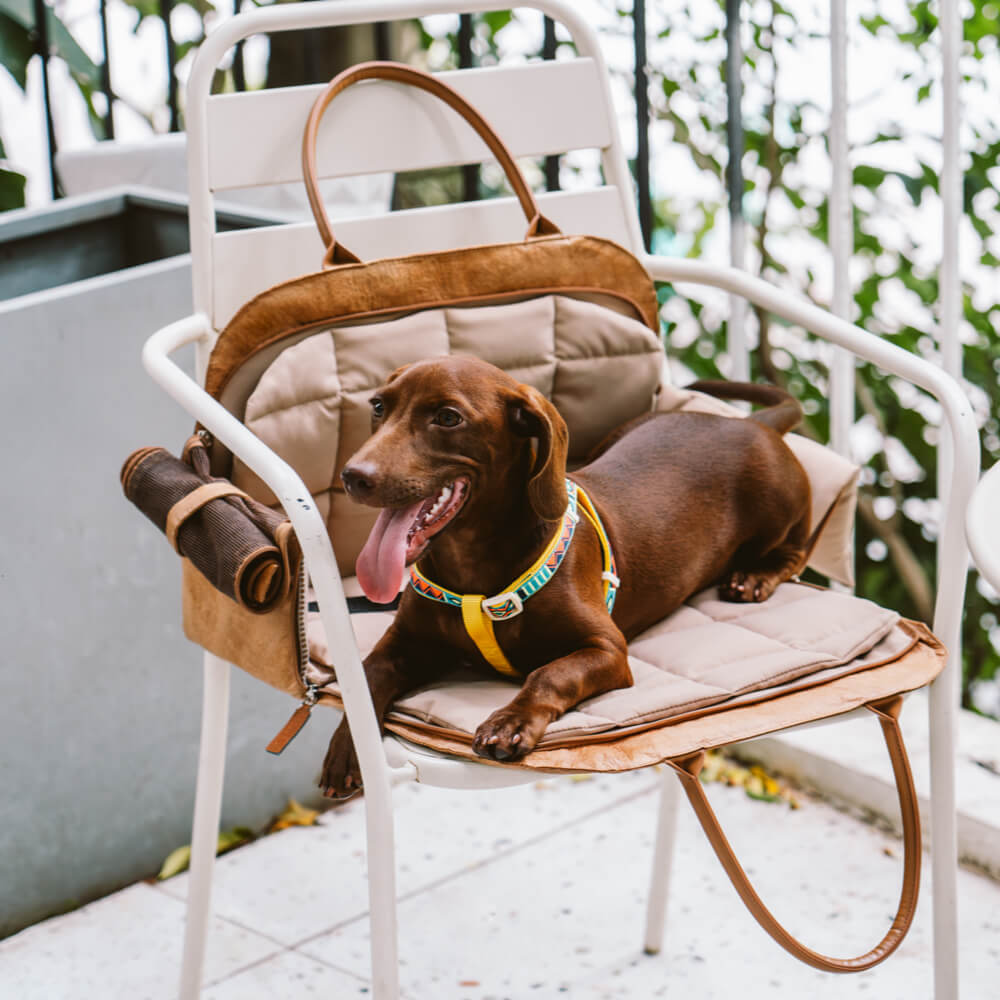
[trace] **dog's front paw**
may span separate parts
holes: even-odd
[[[324,762],[319,784],[325,797],[335,799],[348,799],[362,790],[362,783],[359,766],[346,718],[340,724],[332,737]]]
[[[772,574],[759,574],[735,571],[721,580],[718,586],[718,592],[720,599],[730,602],[763,602],[773,593],[780,580]]]
[[[524,755],[534,748],[546,728],[547,720],[533,718],[522,709],[516,709],[509,706],[496,711],[478,727],[474,736],[473,749],[477,755],[499,761],[510,760]]]

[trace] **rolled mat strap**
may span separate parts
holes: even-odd
[[[174,549],[191,563],[217,590],[254,613],[266,613],[278,603],[294,584],[300,553],[295,535],[284,515],[261,504],[226,480],[211,478],[206,450],[197,437],[191,438],[184,449],[182,461],[160,447],[143,448],[131,454],[122,467],[121,480],[125,495],[166,535]]]
[[[165,528],[165,534],[172,547],[180,554],[177,537],[180,528],[187,519],[212,500],[226,496],[248,497],[246,493],[230,483],[218,481],[200,486],[172,506],[168,513]]]

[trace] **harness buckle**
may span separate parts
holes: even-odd
[[[485,614],[493,621],[503,621],[518,616],[523,610],[523,603],[517,592],[511,591],[488,598],[484,598],[482,602],[482,608]]]

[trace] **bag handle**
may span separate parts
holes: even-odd
[[[303,136],[302,155],[303,173],[310,206],[326,250],[323,263],[325,267],[360,262],[359,258],[336,241],[318,187],[316,163],[316,141],[321,117],[333,98],[347,88],[363,80],[380,79],[403,83],[425,91],[440,99],[463,117],[480,135],[504,171],[519,201],[528,224],[525,240],[542,235],[557,235],[561,232],[551,221],[541,215],[529,187],[507,148],[484,118],[452,88],[433,75],[403,64],[387,61],[369,61],[350,68],[337,75],[315,101],[309,115]]]
[[[880,963],[896,949],[906,934],[912,921],[918,896],[921,860],[921,836],[918,803],[908,759],[898,721],[903,696],[899,695],[864,706],[878,715],[893,768],[902,816],[904,851],[904,871],[899,903],[892,925],[881,941],[868,952],[855,958],[835,959],[811,950],[790,934],[767,909],[753,888],[727,840],[711,807],[698,776],[704,761],[704,751],[667,762],[677,773],[706,835],[734,887],[757,922],[781,947],[803,962],[822,971],[843,973],[863,971]]]

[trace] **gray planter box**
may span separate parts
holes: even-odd
[[[179,560],[153,526],[123,498],[117,477],[125,456],[140,445],[161,444],[177,453],[192,423],[150,380],[140,365],[140,348],[151,331],[192,311],[185,199],[119,191],[62,202],[51,208],[0,215],[0,385],[3,473],[0,477],[0,726],[5,793],[0,799],[0,935],[156,872],[168,851],[189,841],[200,717],[201,655],[180,632]],[[292,701],[234,670],[233,712],[223,825],[259,828],[292,797],[310,797],[336,715],[325,712],[277,759],[263,749],[294,708]],[[222,222],[230,227],[266,224],[259,216],[229,214]]]

